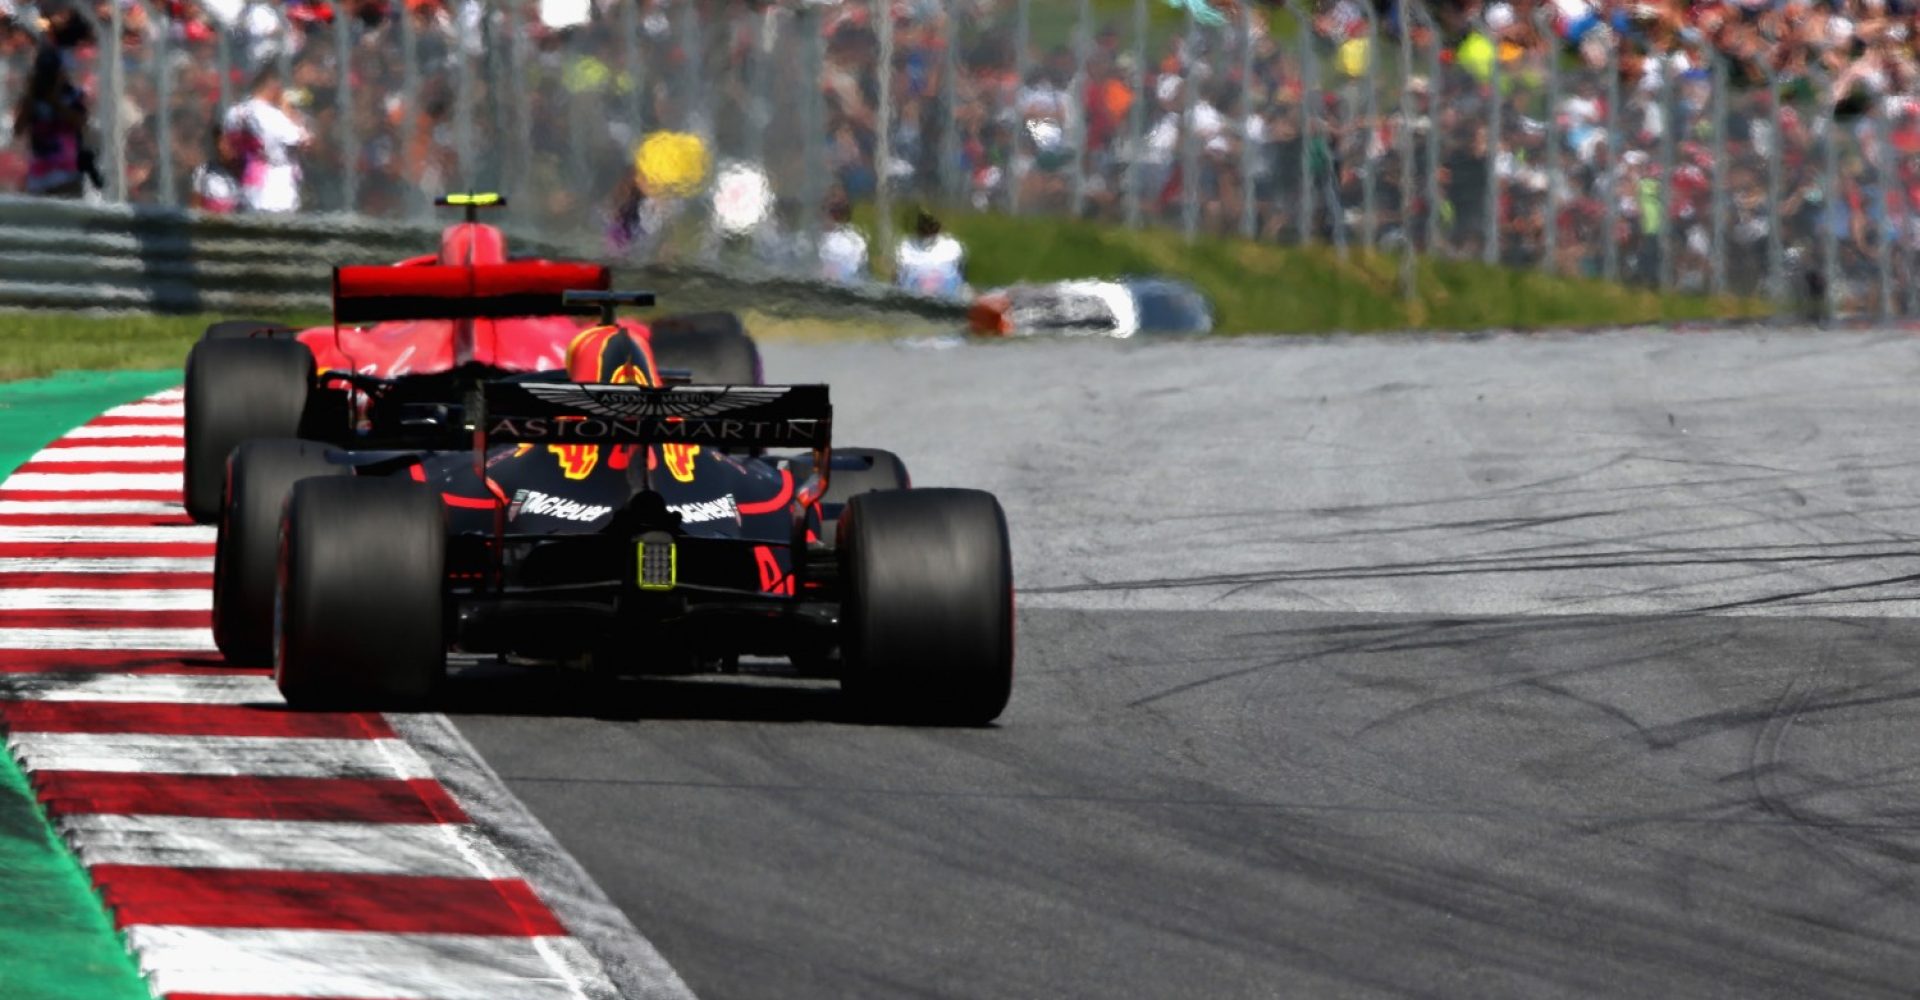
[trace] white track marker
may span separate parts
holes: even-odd
[[[50,517],[73,515],[108,514],[166,516],[179,516],[184,512],[180,504],[146,500],[116,500],[110,499],[76,500],[0,500],[0,514],[25,515],[46,515]]]
[[[0,588],[0,610],[82,610],[169,611],[211,610],[211,591],[203,587],[184,589],[88,589],[66,588]]]
[[[133,418],[184,421],[184,401],[162,401],[160,402],[139,402],[121,405],[106,411],[103,416],[114,418]]]
[[[66,447],[45,449],[35,454],[29,461],[36,463],[126,462],[181,463],[184,459],[184,448],[180,446],[154,445],[134,446]]]
[[[75,428],[62,437],[71,440],[84,440],[131,437],[167,437],[183,440],[184,428],[180,422],[170,421],[152,424],[126,425],[88,425]]]
[[[215,647],[210,628],[138,628],[116,629],[62,628],[0,628],[0,649],[58,650],[63,649],[89,650],[112,649],[183,651],[213,651]]]
[[[184,399],[184,387],[175,387],[157,392],[145,398],[145,402],[176,402]]]
[[[469,824],[395,824],[127,815],[67,815],[57,822],[85,865],[112,864],[196,868],[281,870],[494,879],[518,878],[521,874]]]
[[[214,560],[210,557],[134,557],[107,558],[4,557],[0,557],[0,573],[212,573]]]
[[[19,472],[5,479],[5,488],[10,490],[70,492],[96,499],[111,499],[111,493],[133,491],[179,491],[182,487],[182,475],[178,473],[85,473]]]
[[[87,671],[0,674],[0,697],[12,699],[75,702],[122,702],[225,705],[261,704],[278,706],[285,703],[272,678],[259,674],[127,674]]]
[[[134,773],[292,777],[407,779],[432,777],[430,767],[402,741],[390,739],[328,739],[15,732],[8,742],[26,770],[69,770]]]
[[[576,940],[565,938],[527,938],[463,935],[238,929],[146,925],[127,928],[125,934],[155,994],[188,993],[260,995],[283,997],[355,996],[413,1000],[613,1000],[615,995]],[[576,969],[567,967],[570,959],[585,963]]]
[[[212,543],[218,538],[215,526],[190,525],[129,526],[117,525],[7,525],[0,525],[0,542],[71,542],[144,544],[159,543]]]

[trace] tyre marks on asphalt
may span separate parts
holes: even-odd
[[[378,714],[288,712],[266,671],[227,669],[212,648],[208,599],[214,532],[187,522],[178,508],[181,405],[175,392],[116,409],[43,451],[0,487],[0,727],[53,821],[85,866],[157,995],[181,1000],[209,996],[435,997],[600,998],[619,995],[603,966],[435,777],[432,766]],[[654,995],[685,994],[667,969]]]

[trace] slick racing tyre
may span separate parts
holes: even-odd
[[[827,493],[821,500],[821,537],[831,543],[837,536],[837,523],[847,503],[855,496],[870,492],[908,489],[912,484],[905,462],[892,452],[878,449],[845,448],[833,450]],[[813,473],[813,461],[811,454],[788,459],[788,467],[797,485]]]
[[[243,441],[258,438],[291,438],[299,435],[314,364],[310,350],[297,341],[262,339],[206,340],[194,346],[186,362],[183,493],[188,514],[198,523],[214,523],[219,516],[227,457]]]
[[[311,477],[338,477],[352,474],[348,468],[326,461],[327,446],[307,441],[276,439],[243,442],[231,455],[228,473],[228,500],[221,514],[215,554],[213,612],[213,629],[216,645],[232,664],[265,665],[272,661],[273,607],[278,552],[278,533],[284,506],[296,483]]]
[[[1003,511],[993,495],[976,490],[924,489],[863,494],[852,498],[840,523],[840,565],[845,594],[841,617],[842,685],[858,710],[876,720],[941,725],[986,725],[1002,712],[1010,697],[1014,656],[1013,585],[1008,534]]]
[[[690,372],[694,385],[758,385],[763,383],[763,370],[757,346],[736,314],[716,312],[664,317],[651,322],[649,343],[657,366],[663,372],[676,370]]]
[[[445,524],[441,500],[431,489],[408,480],[377,478],[306,479],[295,487],[282,524],[282,560],[274,677],[283,696],[296,708],[375,709],[415,707],[429,700],[445,674],[444,593]]]
[[[204,332],[201,340],[258,339],[289,339],[298,332],[292,328],[281,324],[259,320],[240,319],[219,321],[209,325]]]

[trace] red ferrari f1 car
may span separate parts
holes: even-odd
[[[478,379],[561,368],[570,345],[587,329],[580,316],[532,313],[512,304],[544,298],[556,302],[563,289],[608,289],[610,273],[598,265],[509,258],[503,231],[476,221],[478,208],[504,206],[507,199],[489,193],[444,196],[437,204],[464,207],[466,219],[444,230],[439,252],[380,267],[349,267],[336,269],[334,325],[301,330],[256,320],[230,320],[212,324],[188,356],[185,373],[184,505],[196,522],[211,523],[220,516],[226,462],[234,448],[249,439],[295,437],[358,447],[405,443],[412,431],[389,417],[401,405],[430,400],[457,405]],[[759,352],[737,318],[729,313],[706,313],[618,324],[646,342],[660,365],[715,384],[750,384],[762,381]],[[427,307],[405,311],[418,319],[382,320],[393,308],[367,309],[366,302],[408,298]]]

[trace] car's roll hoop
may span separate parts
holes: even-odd
[[[598,314],[602,326],[613,326],[617,319],[617,311],[620,307],[651,308],[658,302],[655,293],[648,291],[585,290],[575,289],[562,292],[562,306],[565,312],[576,314]]]

